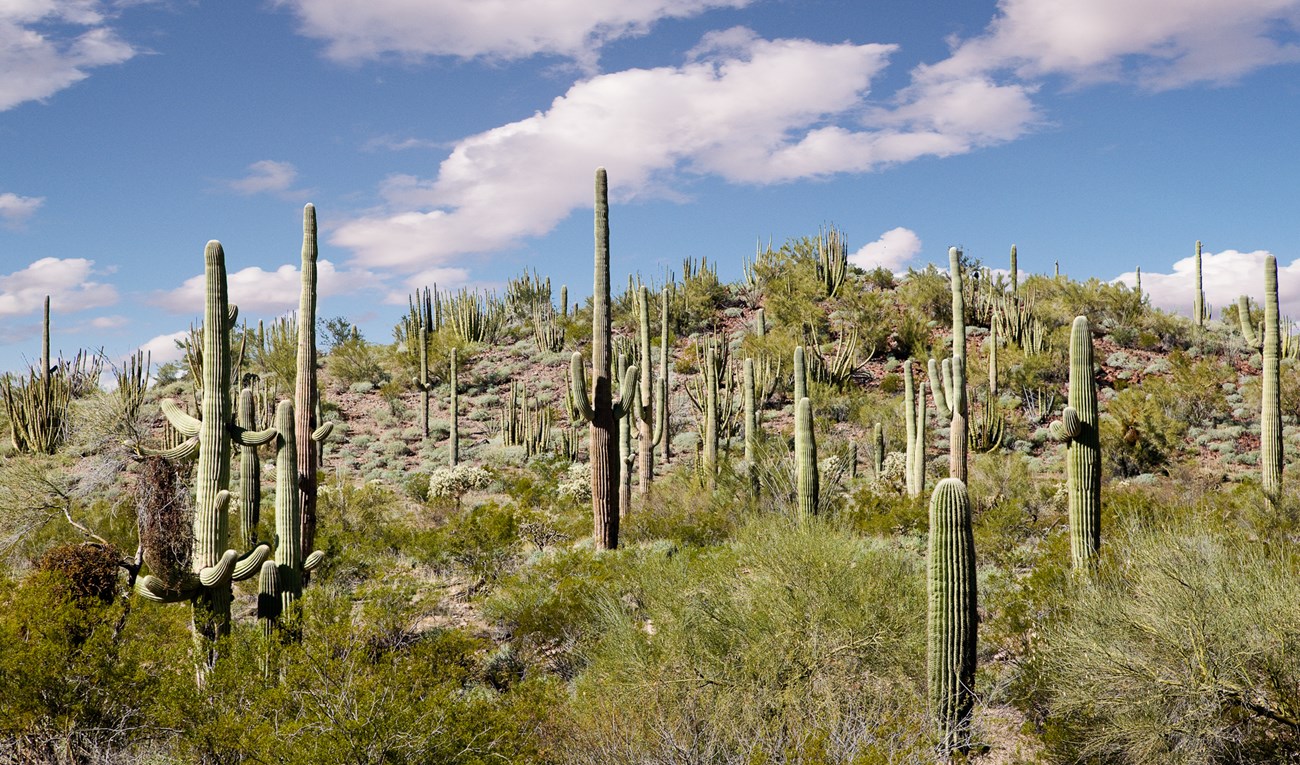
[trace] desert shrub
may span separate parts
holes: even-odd
[[[555,697],[553,684],[526,681],[506,694],[484,685],[478,655],[483,643],[458,629],[424,630],[393,643],[379,637],[366,622],[355,622],[348,596],[313,587],[304,594],[303,638],[300,643],[268,644],[258,628],[238,630],[225,649],[229,657],[210,673],[202,690],[171,709],[168,722],[180,730],[177,752],[196,762],[260,762],[285,764],[331,762],[380,763],[440,763],[539,762],[539,737],[535,735]],[[275,668],[269,680],[251,683],[248,668],[269,663]]]
[[[655,480],[651,493],[636,505],[633,512],[624,519],[622,538],[630,543],[666,540],[683,545],[701,545],[716,544],[728,537],[745,515],[745,501],[736,499],[747,494],[745,479],[737,475],[725,465],[715,482],[716,488],[711,492],[702,490],[698,476],[690,469],[675,470]]]
[[[340,385],[347,388],[362,383],[367,383],[372,387],[380,385],[389,378],[389,374],[383,369],[379,352],[354,328],[348,338],[335,346],[326,358],[326,366],[332,378]]]
[[[565,738],[559,743],[565,762],[593,763],[683,761],[725,763],[922,761],[929,755],[928,723],[923,713],[925,610],[920,561],[905,553],[875,546],[818,524],[804,530],[770,517],[745,528],[731,546],[643,559],[637,573],[643,591],[636,602],[606,597],[598,610],[600,638],[589,650],[589,664],[577,680]]]
[[[816,273],[816,254],[814,238],[789,239],[779,250],[766,252],[754,265],[754,270],[764,287],[764,306],[767,317],[774,328],[785,328],[797,333],[804,322],[813,321],[814,329],[824,334],[827,327],[824,310],[819,307],[825,296],[825,290]]]
[[[63,597],[77,601],[96,600],[103,604],[110,604],[119,592],[118,565],[122,557],[119,551],[111,547],[97,543],[70,544],[66,543],[48,548],[35,565],[37,570],[51,574],[51,586]]]
[[[1300,729],[1293,711],[1300,707],[1300,675],[1293,656],[1300,639],[1300,617],[1293,605],[1300,596],[1300,560],[1289,543],[1255,543],[1238,534],[1207,534],[1194,527],[1136,529],[1111,546],[1105,563],[1095,577],[1075,577],[1068,585],[1070,613],[1045,631],[1044,681],[1056,747],[1066,758],[1100,758],[1107,761],[1189,763],[1290,762],[1300,744]]]
[[[898,489],[893,476],[895,466],[901,467],[902,459],[890,459],[900,454],[894,453],[886,457],[885,478],[864,483],[854,489],[842,513],[848,527],[862,534],[885,536],[896,535],[919,536],[928,531],[928,497],[909,497]]]
[[[1168,384],[1159,378],[1151,378],[1141,385],[1123,390],[1107,403],[1105,413],[1101,421],[1101,444],[1104,463],[1115,477],[1128,477],[1162,469],[1182,446],[1182,440],[1187,428],[1187,421],[1179,418],[1173,398],[1168,395]]]
[[[453,515],[445,526],[439,529],[431,543],[438,562],[465,578],[468,590],[472,594],[492,585],[512,569],[516,552],[519,546],[518,525],[512,508],[487,503]]]
[[[952,319],[952,296],[951,277],[931,264],[923,270],[919,271],[909,268],[907,275],[897,290],[898,299],[907,307],[928,321],[934,321],[943,326],[950,326]]]

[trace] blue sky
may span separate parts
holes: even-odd
[[[1296,175],[1300,167],[1300,0],[972,0],[963,3],[891,0],[276,0],[252,3],[167,0],[0,0],[0,370],[20,368],[37,353],[41,300],[53,294],[56,349],[101,348],[114,360],[143,345],[161,355],[198,315],[203,244],[214,237],[225,244],[233,298],[251,321],[296,307],[302,204],[316,204],[321,226],[322,316],[348,316],[373,340],[387,341],[411,290],[426,284],[499,286],[528,266],[569,286],[573,300],[591,292],[591,182],[597,165],[609,168],[614,279],[680,269],[681,258],[708,256],[733,280],[758,239],[779,243],[831,223],[846,231],[855,263],[900,269],[945,261],[950,244],[997,266],[1017,243],[1022,270],[1127,279],[1138,264],[1153,301],[1172,310],[1190,311],[1190,259],[1196,239],[1204,241],[1208,299],[1217,309],[1244,293],[1260,297],[1264,254],[1278,256],[1284,312],[1300,318]]]

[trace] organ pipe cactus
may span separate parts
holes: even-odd
[[[968,747],[970,714],[974,703],[973,689],[976,667],[976,648],[978,619],[975,556],[969,497],[965,485],[959,479],[947,478],[938,483],[931,498],[929,513],[929,540],[927,562],[927,665],[929,700],[938,728],[941,748],[946,753]]]
[[[1101,533],[1100,523],[1101,503],[1100,499],[1101,467],[1097,389],[1093,369],[1093,345],[1087,317],[1077,316],[1071,330],[1068,403],[1060,420],[1052,423],[1050,430],[1053,437],[1067,442],[1067,489],[1072,560],[1075,568],[1087,567],[1093,560],[1099,550]]]
[[[50,298],[45,296],[40,368],[29,371],[26,381],[20,380],[16,386],[7,374],[3,378],[3,400],[10,423],[10,433],[13,446],[16,452],[54,454],[67,434],[67,416],[73,395],[72,381],[65,365],[52,365],[50,353]],[[80,354],[76,366],[82,367]]]
[[[301,595],[304,582],[304,574],[315,569],[324,559],[323,551],[314,551],[304,557],[301,542],[301,508],[297,473],[293,468],[297,460],[295,415],[293,402],[284,399],[277,406],[274,427],[277,455],[275,514],[277,544],[274,559],[263,562],[259,584],[258,617],[267,621],[268,626],[287,614],[296,622],[296,602]]]
[[[241,557],[235,549],[228,549],[229,528],[227,509],[230,498],[229,486],[232,442],[253,447],[266,443],[276,436],[274,428],[256,433],[237,426],[232,405],[231,384],[234,371],[229,352],[231,332],[238,310],[228,303],[224,253],[219,242],[210,241],[205,250],[205,275],[206,293],[203,338],[202,391],[200,416],[196,419],[168,400],[161,407],[169,422],[186,438],[183,452],[198,456],[195,482],[193,528],[192,571],[179,582],[164,582],[151,574],[137,580],[136,589],[141,596],[159,602],[192,601],[193,633],[204,660],[200,667],[200,674],[214,662],[213,640],[230,632],[232,582],[255,576],[271,548],[260,544]]]
[[[1273,506],[1277,507],[1281,499],[1283,468],[1283,459],[1280,384],[1280,354],[1281,350],[1276,258],[1271,255],[1266,257],[1264,270],[1265,282],[1262,391],[1261,430],[1261,485],[1265,495]]]
[[[817,241],[817,254],[816,271],[828,297],[835,297],[846,278],[848,262],[847,241],[844,233],[831,226],[828,230],[820,232]]]
[[[435,330],[432,298],[430,290],[426,287],[422,293],[418,292],[409,299],[410,309],[406,322],[405,333],[409,351],[415,358],[418,364],[416,376],[412,382],[420,392],[421,408],[421,429],[423,437],[427,439],[429,434],[429,420],[430,394],[432,383],[429,373],[429,355],[428,350],[430,333]]]
[[[301,551],[303,556],[309,555],[315,540],[317,521],[316,513],[318,489],[319,444],[327,438],[332,428],[332,423],[320,423],[319,394],[317,380],[317,353],[315,340],[317,289],[317,224],[314,204],[304,206],[300,302],[298,314],[298,343],[296,363],[296,381],[294,405],[296,450],[301,519]],[[277,464],[277,470],[289,467]]]
[[[806,522],[811,516],[816,515],[819,498],[819,488],[817,454],[811,402],[809,398],[805,397],[800,399],[796,405],[795,418],[795,441],[797,516],[800,522]]]
[[[575,352],[571,360],[572,394],[577,410],[590,425],[589,434],[594,541],[597,549],[614,549],[618,547],[619,509],[614,488],[618,483],[621,466],[617,451],[611,442],[615,439],[618,425],[632,396],[631,380],[636,376],[632,367],[618,401],[613,398],[610,355],[611,335],[607,173],[604,168],[597,168],[595,183],[595,252],[592,347],[593,391],[589,398],[581,354]]]
[[[725,337],[718,335],[704,341],[700,374],[693,385],[687,387],[687,392],[700,415],[700,429],[702,440],[702,468],[711,487],[718,465],[718,449],[722,433],[728,431],[735,412],[734,393],[734,373],[730,365]]]

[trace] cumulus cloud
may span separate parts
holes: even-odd
[[[18,2],[0,3],[0,73],[0,112],[25,102],[45,99],[88,76],[88,70],[101,66],[123,63],[138,52],[106,24],[108,15],[104,4],[95,0],[22,0]]]
[[[446,266],[455,255],[499,249],[526,237],[544,234],[573,211],[591,205],[593,168],[607,166],[613,196],[624,199],[647,195],[679,176],[714,174],[734,183],[771,184],[847,172],[863,172],[925,156],[943,156],[1010,139],[1024,130],[1034,114],[1024,90],[976,82],[972,90],[942,89],[913,93],[903,108],[868,108],[871,81],[886,67],[895,45],[822,44],[806,40],[763,40],[744,28],[708,35],[683,66],[628,70],[580,80],[543,113],[460,140],[432,181],[407,175],[390,177],[381,190],[388,208],[341,224],[330,240],[353,251],[364,264],[409,270]],[[972,108],[988,98],[992,108]]]
[[[7,228],[20,228],[37,210],[45,202],[44,197],[25,197],[10,192],[0,193],[0,220]]]
[[[903,227],[897,227],[883,233],[876,241],[866,244],[855,253],[849,256],[849,263],[867,270],[880,267],[892,271],[897,271],[921,251],[921,240],[915,232]]]
[[[1261,305],[1263,300],[1265,259],[1270,253],[1264,250],[1245,252],[1230,249],[1216,253],[1202,252],[1202,281],[1206,300],[1216,318],[1224,307],[1235,304],[1239,295],[1246,295]],[[1142,288],[1152,304],[1169,311],[1191,316],[1195,281],[1195,259],[1193,255],[1175,262],[1171,273],[1142,273]],[[1300,319],[1300,257],[1288,263],[1278,262],[1278,279],[1280,308],[1283,315]],[[1114,280],[1131,285],[1135,283],[1135,272],[1125,272]]]
[[[1146,0],[1137,3],[1130,0],[1000,0],[998,14],[982,35],[958,44],[950,58],[925,70],[926,78],[961,79],[1006,69],[1025,79],[1060,74],[1082,83],[1129,78],[1151,89],[1175,88],[1198,82],[1224,83],[1261,67],[1300,60],[1297,34],[1300,30],[1300,0]]]
[[[80,258],[62,259],[44,257],[17,271],[0,276],[0,317],[19,316],[41,311],[45,297],[50,296],[53,311],[72,312],[111,305],[118,301],[118,293],[112,285],[94,281],[94,261]]]
[[[96,329],[115,329],[123,327],[130,323],[129,319],[120,315],[98,316],[90,320],[89,325]]]
[[[181,361],[184,357],[184,350],[175,344],[179,341],[183,342],[189,338],[189,330],[182,330],[177,332],[155,336],[141,345],[138,350],[143,351],[148,354],[152,364],[155,368],[159,365],[171,362]]]
[[[410,0],[278,0],[277,5],[290,8],[299,18],[304,35],[327,41],[327,56],[340,61],[357,61],[392,56],[417,60],[432,56],[447,55],[469,58],[517,59],[547,53],[591,63],[601,46],[612,40],[646,33],[655,22],[667,18],[688,18],[716,8],[741,8],[752,0],[607,0],[598,4],[583,0],[426,0],[417,3]]]
[[[247,166],[247,172],[242,178],[226,181],[226,186],[237,193],[244,195],[267,193],[297,197],[301,192],[293,191],[292,187],[297,178],[298,172],[292,163],[270,160],[261,160]]]
[[[271,272],[255,266],[245,268],[227,275],[229,300],[240,308],[242,314],[276,314],[298,308],[301,285],[300,269],[293,265],[284,265]],[[339,271],[329,260],[320,260],[317,265],[318,297],[322,298],[378,287],[378,278],[368,272],[355,270]],[[153,293],[152,302],[172,312],[184,314],[203,314],[205,298],[205,276],[201,273],[188,279],[180,286],[172,290]]]

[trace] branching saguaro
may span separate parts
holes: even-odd
[[[614,401],[612,390],[608,199],[607,175],[604,168],[597,168],[595,183],[595,251],[593,303],[592,362],[593,390],[589,398],[581,353],[574,352],[571,362],[571,372],[573,400],[582,418],[590,424],[589,435],[594,542],[597,549],[615,549],[618,545],[619,521],[618,485],[621,465],[616,443],[619,424],[633,395],[632,382],[637,376],[636,367],[629,367],[619,399]]]

